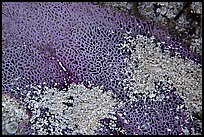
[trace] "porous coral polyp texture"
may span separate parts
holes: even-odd
[[[122,40],[120,30],[116,34],[115,24],[111,23],[107,17],[113,17],[110,9],[99,8],[88,3],[3,3],[4,12],[3,15],[3,31],[5,42],[9,47],[3,55],[5,59],[5,65],[3,64],[4,79],[8,79],[2,84],[7,85],[11,83],[18,84],[21,80],[14,82],[10,75],[11,75],[6,66],[10,66],[14,79],[20,77],[27,80],[31,83],[40,84],[45,83],[49,86],[53,86],[56,82],[58,86],[63,85],[64,79],[69,83],[73,82],[78,83],[83,82],[85,86],[90,87],[100,85],[108,85],[117,78],[119,78],[119,73],[113,76],[110,72],[114,72],[117,69],[122,72],[125,65],[122,60],[127,57],[121,54],[113,54],[121,52],[115,45]],[[112,89],[116,92],[123,89],[115,87],[108,86],[107,89]],[[7,51],[12,52],[10,58],[7,57]],[[101,75],[104,80],[99,83],[98,79]],[[17,62],[23,62],[21,67]],[[104,67],[104,64],[109,64],[108,66]],[[16,66],[16,69],[12,68],[12,66]],[[28,45],[23,47],[22,44]],[[115,62],[119,63],[116,66]],[[25,50],[25,52],[19,52]]]
[[[54,83],[58,83],[58,86],[62,86],[65,82],[63,78],[67,78],[67,82],[69,80],[68,76],[65,72],[61,71],[59,71],[60,67],[57,61],[56,60],[52,60],[49,56],[45,54],[41,54],[36,48],[23,45],[21,47],[19,44],[19,47],[12,47],[8,49],[5,50],[3,55],[2,58],[3,59],[2,66],[2,79],[3,91],[7,91],[7,93],[17,98],[22,97],[24,97],[20,99],[23,99],[26,95],[27,91],[30,90],[29,87],[30,84],[34,84],[32,85],[38,84],[43,85],[43,83],[47,83],[45,84],[50,87],[54,87]]]
[[[133,102],[126,102],[124,106],[117,111],[115,116],[117,120],[109,118],[109,119],[105,118],[100,121],[104,130],[96,131],[100,134],[112,134],[114,130],[117,135],[118,131],[124,131],[123,134],[132,135],[176,135],[183,134],[181,135],[189,134],[193,134],[200,133],[200,129],[196,122],[190,117],[185,109],[184,101],[173,92],[165,92],[161,93],[158,93],[155,97],[151,98],[147,97],[144,102],[144,98],[140,98],[138,94],[138,100]],[[163,99],[159,101],[157,99],[162,97]],[[144,96],[146,95],[141,95]]]
[[[119,32],[124,32],[132,30],[131,35],[143,34],[146,35],[153,35],[161,42],[166,42],[166,49],[169,45],[172,48],[176,48],[174,41],[181,42],[177,39],[171,40],[172,38],[168,33],[162,30],[156,25],[146,21],[143,21],[135,17],[130,16],[126,13],[116,12],[111,9],[106,7],[106,8],[90,4],[91,3],[3,3],[3,10],[5,14],[3,14],[5,24],[9,30],[6,34],[14,31],[18,34],[19,38],[23,39],[23,41],[34,43],[36,42],[44,43],[52,41],[56,44],[61,45],[62,41],[66,43],[69,39],[79,42],[84,39],[83,43],[86,42],[91,43],[93,38],[98,40],[105,37],[105,41],[108,34],[107,31],[105,32],[102,30],[109,30]],[[199,57],[192,54],[189,59],[196,61],[197,63],[201,63]],[[115,33],[111,40],[114,44],[120,39]],[[186,57],[186,53],[179,50],[180,54]],[[29,39],[30,36],[33,39]]]
[[[157,26],[151,26],[143,21],[135,17],[129,16],[125,13],[117,11],[117,12],[107,7],[103,7],[89,3],[43,3],[31,2],[27,3],[21,2],[3,3],[2,14],[3,31],[2,29],[4,43],[8,48],[5,53],[10,49],[19,47],[22,51],[24,47],[19,45],[25,44],[28,51],[21,53],[14,50],[10,58],[6,58],[5,62],[10,68],[14,75],[11,76],[11,74],[3,64],[4,79],[8,79],[6,84],[13,82],[11,77],[19,77],[26,78],[28,77],[30,82],[39,84],[46,82],[48,86],[56,84],[59,85],[64,85],[64,79],[69,82],[75,82],[79,83],[83,81],[84,85],[88,87],[104,85],[107,89],[111,89],[119,95],[119,98],[125,98],[119,94],[123,90],[122,86],[116,86],[113,82],[117,83],[117,79],[122,82],[125,77],[121,75],[126,65],[124,61],[128,54],[119,54],[124,51],[117,49],[117,45],[124,40],[122,33],[132,30],[131,35],[134,36],[141,33],[147,35],[154,35],[161,41],[166,40],[167,35],[161,34],[164,32],[157,29]],[[19,71],[18,74],[14,68],[18,68],[19,64],[13,63],[17,66],[12,65],[11,60],[15,60],[17,63],[19,58],[23,59],[26,72]],[[99,82],[98,79],[102,74],[104,81]],[[152,30],[149,34],[147,29]],[[113,73],[117,69],[118,73]],[[33,48],[37,48],[36,52]],[[161,35],[166,37],[164,39]]]

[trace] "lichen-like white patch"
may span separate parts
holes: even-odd
[[[171,58],[168,53],[162,54],[160,47],[156,47],[155,43],[153,43],[154,37],[148,38],[145,36],[139,35],[132,37],[125,32],[124,37],[129,45],[123,43],[119,43],[120,47],[125,47],[129,46],[129,48],[136,46],[135,51],[132,51],[131,57],[128,61],[128,66],[125,71],[133,73],[129,79],[135,79],[135,82],[131,83],[129,87],[133,87],[133,91],[138,93],[142,93],[149,94],[151,98],[155,90],[154,81],[158,80],[163,81],[164,85],[168,85],[168,83],[173,83],[172,87],[176,87],[176,93],[184,99],[189,109],[193,111],[202,111],[202,70],[200,66],[195,64],[192,60],[185,60],[185,61],[178,56]],[[129,97],[133,97],[131,92]]]
[[[56,89],[51,89],[47,88],[46,91],[38,91],[34,91],[38,95],[37,99],[32,96],[27,96],[26,100],[29,104],[32,111],[32,116],[30,120],[32,124],[32,129],[37,132],[33,133],[34,134],[42,135],[47,134],[52,134],[56,135],[65,134],[94,134],[94,130],[98,128],[100,124],[99,120],[103,118],[108,117],[108,112],[115,112],[114,106],[116,105],[116,101],[111,97],[112,93],[109,91],[103,93],[103,91],[97,87],[92,89],[88,89],[82,85],[71,84],[68,91],[60,91]],[[47,115],[42,117],[40,114],[45,112],[40,112],[40,110],[48,108]],[[73,132],[63,131],[66,129],[74,130]],[[42,89],[34,88],[37,90],[41,90]],[[41,92],[45,93],[43,96]],[[50,123],[48,124],[45,123]]]

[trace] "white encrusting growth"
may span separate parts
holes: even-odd
[[[129,79],[135,79],[135,84],[134,82],[129,86],[133,87],[133,91],[139,93],[143,93],[150,94],[151,97],[154,96],[153,91],[155,91],[154,85],[154,81],[161,80],[166,84],[171,82],[176,89],[176,93],[184,99],[188,106],[190,110],[197,112],[202,110],[202,70],[200,66],[195,64],[192,60],[184,60],[178,56],[170,57],[169,53],[161,54],[161,50],[160,47],[156,47],[154,41],[154,37],[147,38],[146,36],[138,35],[134,38],[125,33],[124,36],[127,42],[125,43],[119,43],[120,47],[127,47],[131,48],[135,45],[136,46],[135,51],[132,52],[130,59],[128,62],[127,72],[131,72],[133,76]],[[130,96],[133,94],[130,92]]]
[[[57,135],[64,134],[94,134],[94,130],[96,130],[100,125],[99,120],[103,118],[108,117],[108,112],[115,112],[114,106],[116,105],[116,101],[111,97],[112,93],[109,91],[103,93],[102,90],[97,87],[90,90],[81,85],[72,84],[67,91],[60,91],[56,89],[51,89],[47,88],[42,91],[36,87],[34,92],[37,94],[37,97],[32,96],[30,92],[28,92],[28,97],[24,100],[29,103],[30,108],[32,111],[32,116],[30,120],[32,124],[32,129],[37,132],[33,133],[34,134],[42,135],[49,134]],[[42,110],[47,109],[45,108],[49,109],[46,112],[46,116],[41,117]],[[74,130],[73,132],[63,131],[66,129]],[[48,126],[49,132],[47,128],[44,128]],[[40,90],[40,92],[37,91]],[[55,129],[55,131],[52,130]],[[42,94],[43,91],[43,96]]]

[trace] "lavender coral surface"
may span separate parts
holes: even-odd
[[[29,85],[45,85],[49,87],[56,87],[60,89],[66,88],[69,84],[74,83],[78,84],[82,83],[88,88],[95,86],[103,86],[105,90],[111,90],[115,93],[115,97],[119,100],[124,100],[128,99],[123,88],[125,84],[123,80],[127,77],[124,73],[124,69],[127,65],[125,59],[129,57],[129,52],[123,49],[119,49],[117,45],[124,42],[123,33],[130,32],[131,37],[139,34],[143,34],[149,36],[155,36],[160,43],[163,50],[169,49],[173,55],[174,52],[179,52],[183,58],[188,58],[193,60],[197,63],[201,63],[199,57],[182,47],[180,42],[171,37],[169,34],[149,22],[145,22],[121,12],[115,12],[109,8],[105,8],[87,3],[3,3],[2,14],[2,37],[4,45],[2,59],[2,80],[3,92],[16,98],[23,102],[27,92],[32,89]]]
[[[6,53],[11,51],[13,53],[3,55],[3,58],[9,59],[3,61],[3,76],[5,80],[4,86],[11,87],[7,84],[12,83],[10,77],[8,79],[9,73],[15,74],[14,78],[20,77],[26,79],[22,80],[31,79],[32,83],[41,84],[45,82],[49,87],[54,85],[56,82],[58,87],[63,88],[64,82],[69,83],[76,82],[74,83],[79,83],[83,81],[83,84],[88,87],[102,85],[107,89],[112,89],[118,94],[122,95],[122,92],[117,93],[123,89],[122,85],[117,85],[118,81],[116,80],[121,80],[125,78],[125,76],[121,74],[126,64],[124,61],[126,55],[116,47],[116,44],[123,40],[120,31],[114,30],[112,26],[100,13],[100,9],[96,7],[91,12],[87,6],[93,6],[86,3],[73,3],[69,4],[65,3],[39,3],[6,3],[4,6],[3,22],[4,44],[9,46],[9,48],[5,50]],[[98,18],[93,18],[93,14],[98,14]],[[12,11],[15,15],[10,15]],[[17,69],[12,69],[16,65]],[[10,70],[5,67],[6,66],[10,67]],[[22,46],[23,43],[28,46]],[[100,21],[100,19],[104,19],[104,21]],[[19,49],[15,49],[17,45]],[[24,87],[18,84],[16,83],[20,87]],[[20,68],[23,68],[22,72]],[[118,97],[123,98],[124,96]],[[6,71],[11,70],[10,72]]]
[[[59,85],[64,85],[63,81],[75,82],[83,82],[88,88],[88,84],[95,85],[103,85],[107,89],[112,89],[117,93],[122,90],[123,85],[117,85],[118,81],[124,79],[126,77],[121,74],[125,65],[124,60],[126,56],[118,49],[116,45],[123,41],[121,33],[132,30],[131,35],[141,34],[149,35],[153,35],[160,41],[163,48],[170,48],[171,52],[179,51],[184,58],[187,57],[194,60],[199,63],[200,61],[195,55],[190,53],[184,48],[179,46],[179,42],[174,40],[166,33],[157,27],[152,26],[150,23],[139,20],[134,17],[130,17],[123,13],[115,13],[110,10],[87,3],[3,3],[3,35],[4,45],[10,47],[4,52],[9,52],[13,46],[14,48],[19,45],[19,51],[13,51],[10,56],[20,55],[18,56],[14,57],[12,62],[7,56],[3,54],[3,58],[7,58],[9,60],[3,62],[3,70],[4,70],[6,63],[10,67],[17,63],[18,61],[24,66],[20,66],[24,69],[24,73],[20,72],[13,72],[15,70],[21,71],[19,70],[20,65],[15,66],[19,69],[11,69],[11,71],[14,74],[14,78],[21,76],[23,78],[30,78],[32,75],[32,81],[40,84],[45,82],[50,86],[56,83]],[[6,70],[2,72],[5,76],[4,79],[10,80],[8,72]],[[17,53],[27,47],[20,46],[22,43],[28,45],[27,49],[28,51]],[[22,63],[21,59],[21,55],[28,60],[24,63]],[[42,53],[28,53],[32,50]],[[42,66],[51,66],[47,70]],[[38,51],[32,49],[37,47]],[[24,65],[28,66],[27,70]],[[66,78],[70,75],[70,79]],[[51,79],[56,81],[51,82]],[[39,61],[39,63],[33,63]],[[40,74],[37,76],[33,75]]]

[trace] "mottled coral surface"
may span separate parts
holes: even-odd
[[[61,89],[65,88],[72,83],[83,84],[88,88],[95,86],[103,86],[105,90],[112,90],[118,100],[127,100],[126,92],[123,89],[126,83],[122,82],[128,77],[124,74],[124,69],[127,65],[125,60],[130,56],[126,49],[121,49],[117,46],[125,40],[122,36],[124,32],[129,32],[131,36],[135,36],[141,34],[148,36],[154,36],[161,46],[162,50],[170,50],[170,53],[179,52],[182,57],[194,60],[197,63],[202,63],[198,56],[190,52],[182,46],[178,39],[173,38],[166,32],[155,26],[149,22],[144,22],[141,20],[122,12],[116,12],[109,8],[105,8],[100,6],[89,3],[36,3],[24,2],[13,3],[9,2],[2,5],[2,37],[4,46],[2,57],[2,86],[3,92],[17,98],[23,105],[23,100],[30,89],[30,85],[45,85],[49,87],[55,87]],[[133,133],[141,133],[133,131],[129,131]]]
[[[117,86],[117,80],[121,80],[125,78],[125,76],[121,74],[126,64],[124,61],[125,55],[116,46],[122,39],[120,29],[115,30],[116,24],[111,23],[108,17],[108,11],[95,7],[96,9],[87,6],[93,6],[86,3],[53,3],[28,3],[4,3],[3,26],[3,34],[4,44],[9,47],[4,50],[3,59],[3,86],[8,88],[11,83],[21,88],[25,86],[25,84],[21,86],[19,83],[31,81],[32,83],[41,84],[45,82],[49,87],[54,86],[55,82],[57,87],[62,88],[64,87],[65,83],[71,83],[73,82],[78,83],[82,82],[85,86],[90,87],[93,85],[102,85],[107,89],[112,89],[117,93],[122,89],[122,85]],[[17,81],[13,80],[18,77],[22,77]],[[12,80],[10,79],[11,74],[14,74]],[[102,15],[101,10],[104,12]],[[116,16],[115,19],[119,20]]]
[[[126,102],[125,105],[118,109],[118,110],[114,115],[115,118],[107,118],[101,119],[102,128],[97,131],[97,133],[102,135],[107,134],[120,135],[118,134],[136,135],[134,134],[141,135],[187,135],[199,133],[202,131],[199,124],[195,121],[193,119],[186,110],[187,110],[183,99],[176,95],[176,88],[164,88],[163,82],[155,82],[156,91],[155,94],[148,96],[144,94],[134,94],[136,100]]]

